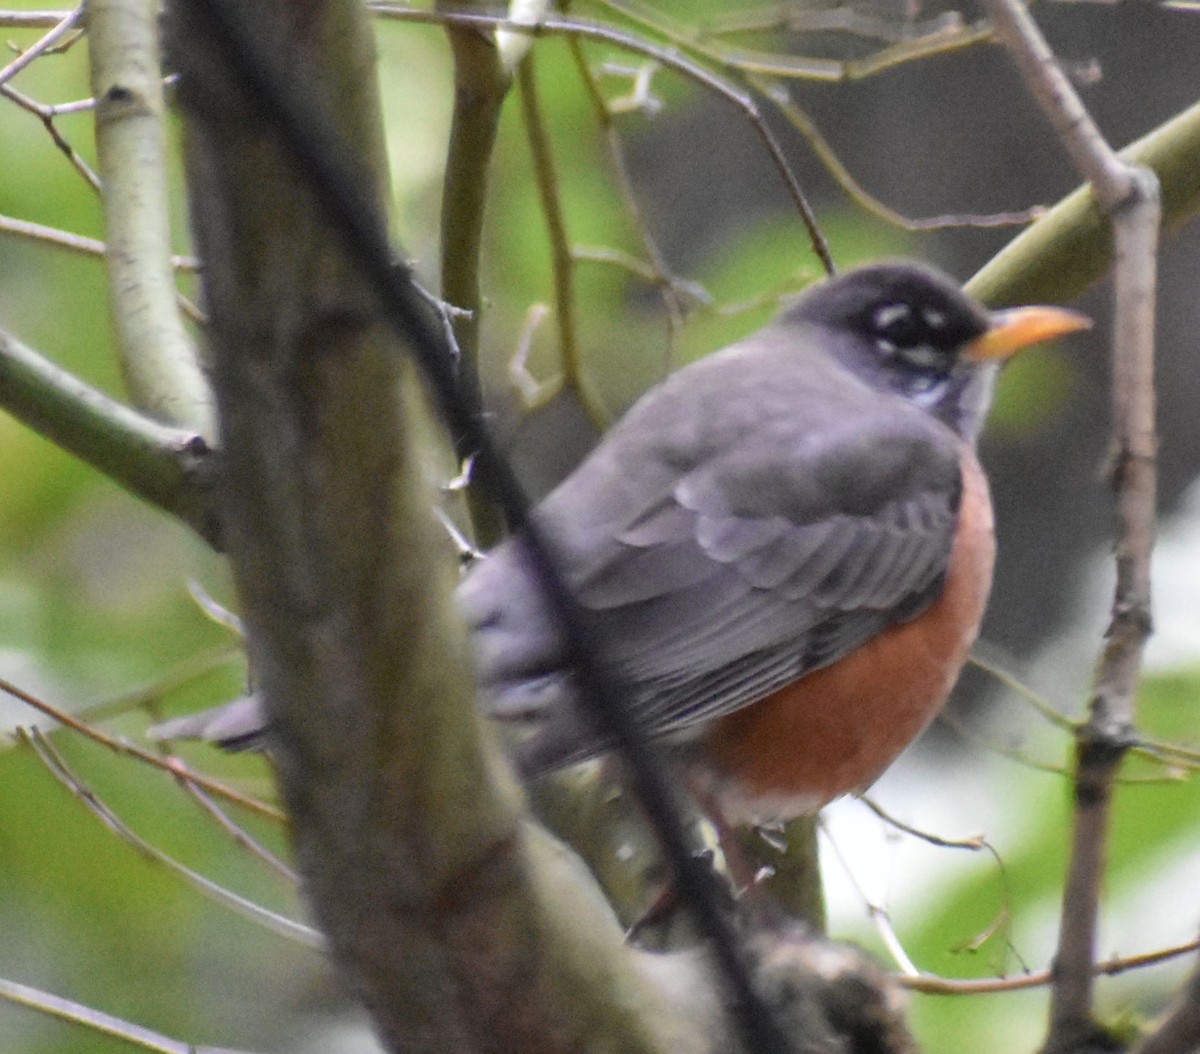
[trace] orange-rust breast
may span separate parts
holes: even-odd
[[[713,787],[729,820],[784,818],[816,810],[837,796],[869,786],[936,715],[946,701],[978,632],[991,584],[995,548],[993,518],[987,482],[972,451],[966,449],[963,465],[963,491],[959,522],[941,596],[927,611],[909,622],[894,625],[835,664],[812,673],[792,685],[715,723],[703,742],[703,753],[716,778]]]

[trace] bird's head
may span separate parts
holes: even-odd
[[[990,311],[966,294],[954,280],[932,269],[909,263],[885,263],[859,268],[811,288],[786,315],[784,321],[809,323],[827,330],[829,349],[868,384],[903,396],[970,439],[977,433],[987,409],[997,367],[1021,349],[1091,326],[1087,316],[1058,307],[1027,307]]]

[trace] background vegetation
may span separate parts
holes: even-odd
[[[552,393],[562,356],[552,311],[533,329],[527,364],[535,410],[514,389],[508,365],[530,333],[531,309],[554,299],[551,254],[518,99],[506,102],[493,166],[485,237],[483,374],[501,424],[533,490],[549,485],[601,424],[665,371],[760,325],[779,298],[820,274],[794,210],[744,117],[695,83],[612,46],[584,42],[585,59],[605,100],[636,94],[612,119],[627,155],[645,230],[624,209],[602,127],[566,40],[537,42],[539,94],[571,243],[589,249],[574,271],[583,392]],[[178,873],[118,837],[16,737],[0,753],[0,974],[189,1041],[258,1050],[331,1049],[330,1032],[364,1023],[340,995],[320,954],[217,905]],[[232,605],[228,571],[202,542],[10,417],[0,415],[0,677],[139,743],[149,720],[233,697],[245,678],[235,635],[205,615],[188,583]],[[878,801],[907,822],[952,838],[983,833],[991,851],[938,850],[893,833],[855,802],[833,810],[831,834],[921,970],[953,978],[1011,976],[1049,963],[1068,843],[1070,737],[1012,692],[971,677],[955,720],[974,730],[967,736],[942,729],[878,789]],[[1081,712],[1098,636],[1073,649],[1066,623],[1103,624],[1108,597],[1088,584],[1111,517],[1098,476],[1104,450],[1101,336],[1092,362],[1053,351],[1006,376],[988,459],[994,465],[1003,548],[989,654],[1072,718]],[[846,84],[795,82],[792,89],[858,177],[889,204],[918,214],[1012,211],[1057,200],[1076,182],[995,45],[984,42]],[[1119,793],[1103,948],[1126,956],[1192,940],[1196,930],[1197,793],[1188,758],[1133,760]],[[1086,98],[1118,145],[1147,132],[1196,98],[1200,15],[1166,5],[1042,4],[1038,15],[1088,83]],[[396,232],[428,286],[437,288],[441,187],[452,94],[452,67],[443,29],[379,18],[377,26]],[[240,894],[294,916],[302,911],[291,883],[259,863],[167,776],[61,729],[48,738],[88,789],[151,845]],[[0,228],[0,325],[93,385],[121,393],[101,260]],[[770,122],[814,200],[839,265],[898,254],[921,255],[968,277],[1013,231],[959,226],[929,234],[897,229],[848,200],[786,120]],[[101,239],[101,202],[36,116],[10,98],[0,100],[0,215]],[[1164,506],[1171,512],[1195,468],[1196,347],[1198,238],[1186,232],[1166,250],[1163,305]],[[1044,1035],[1045,990],[985,995],[913,995],[912,1026],[929,1052],[1031,1050]],[[1139,727],[1147,737],[1195,743],[1200,667],[1196,654],[1176,651],[1145,685]],[[27,1053],[124,1051],[129,1045],[0,1001],[0,1045]],[[86,38],[22,71],[10,86],[45,105],[90,96]],[[1108,1020],[1155,1014],[1183,979],[1186,961],[1126,973],[1101,988]],[[794,56],[865,58],[882,46],[855,34],[771,31],[730,42]],[[886,955],[863,898],[831,853],[825,853],[833,931]],[[264,762],[193,748],[186,759],[258,799],[273,795]],[[618,260],[645,257],[644,230],[651,231],[680,283],[674,302]],[[95,166],[91,112],[55,117],[53,130]],[[883,5],[856,13],[915,30],[949,16],[937,9],[903,13]],[[172,160],[173,229],[179,254],[190,252],[178,160]],[[39,720],[25,704],[0,694],[0,720],[6,733]],[[247,828],[281,851],[285,839],[274,820],[238,813]],[[697,24],[728,13],[728,5],[686,3],[675,14]],[[1182,560],[1162,587],[1168,595],[1199,556],[1181,544]],[[577,10],[652,35],[610,6]],[[27,48],[46,30],[9,27],[4,37]]]

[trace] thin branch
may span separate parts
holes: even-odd
[[[33,222],[0,215],[0,233],[24,238],[90,257],[105,258],[108,248],[102,241]],[[176,298],[180,308],[194,323],[203,324],[205,320],[203,313],[192,301],[177,291]],[[177,255],[170,258],[171,267],[177,270],[194,271],[198,268],[194,257]]]
[[[32,46],[24,50],[7,65],[0,69],[0,85],[4,85],[39,57],[55,48],[61,40],[73,32],[82,20],[84,7],[80,6],[63,17],[54,27]]]
[[[118,754],[129,756],[160,770],[177,779],[181,779],[275,823],[283,824],[287,818],[278,809],[241,793],[220,782],[190,770],[177,758],[165,758],[137,747],[125,740],[113,737],[80,720],[68,712],[52,705],[1,677],[0,690],[10,695],[55,721]]]
[[[196,433],[159,424],[89,386],[0,329],[0,405],[37,432],[104,473],[134,495],[181,519],[212,545],[217,543],[218,530],[212,504],[212,457],[205,440]]]
[[[1057,204],[1037,223],[1010,242],[965,285],[968,292],[993,308],[1050,301],[1066,302],[1080,295],[1088,286],[1108,273],[1113,256],[1113,238],[1108,218],[1089,186],[1084,185]],[[1157,175],[1161,185],[1164,229],[1177,229],[1200,213],[1200,103],[1195,104],[1124,149],[1119,156],[1131,166],[1148,168]]]
[[[609,423],[609,415],[592,395],[585,376],[579,344],[574,281],[575,267],[561,201],[560,189],[549,136],[541,109],[536,78],[535,53],[529,52],[518,69],[519,96],[533,163],[536,184],[550,242],[555,298],[555,312],[563,383],[574,391],[590,421],[599,430]]]
[[[1088,719],[1077,732],[1074,835],[1065,886],[1047,1050],[1072,1050],[1100,1031],[1093,1017],[1095,942],[1107,850],[1114,779],[1124,756],[1135,741],[1134,714],[1144,643],[1150,632],[1150,559],[1154,536],[1156,431],[1153,378],[1156,260],[1161,213],[1157,178],[1148,170],[1131,167],[1109,148],[1021,0],[986,0],[995,28],[1074,162],[1112,222],[1116,256],[1114,272],[1113,424],[1113,479],[1118,513],[1117,580],[1112,619],[1101,659]]]
[[[448,26],[447,32],[454,60],[454,103],[443,181],[440,233],[441,297],[456,309],[451,320],[460,357],[457,367],[459,394],[469,412],[482,419],[484,411],[479,356],[484,299],[481,288],[482,244],[489,179],[502,105],[510,87],[511,74],[500,54],[494,35],[471,27]],[[504,537],[504,520],[485,492],[486,483],[482,480],[466,490],[466,502],[476,543],[486,551]],[[460,462],[476,453],[454,437]]]
[[[969,657],[969,662],[1030,705],[1041,718],[1054,727],[1074,736],[1078,732],[1079,722],[1072,719],[1018,678],[995,663],[982,658],[975,652]],[[1151,738],[1139,733],[1129,752],[1161,765],[1187,769],[1200,768],[1200,750],[1182,744]]]
[[[899,19],[875,16],[847,4],[820,8],[803,3],[781,4],[776,3],[707,17],[700,25],[701,32],[707,36],[779,30],[795,33],[809,33],[837,31],[861,38],[892,43],[950,33],[963,27],[964,19],[960,12],[949,11],[922,21],[914,20],[911,8]]]
[[[745,74],[759,74],[795,79],[829,82],[840,82],[864,79],[905,63],[978,45],[992,39],[991,27],[984,21],[966,27],[960,19],[936,24],[929,33],[909,37],[862,58],[845,61],[769,52],[713,42],[710,34],[697,34],[693,28],[671,20],[663,11],[636,0],[598,0],[603,6],[632,22],[665,37],[682,50],[694,52],[729,69]]]
[[[838,185],[854,203],[869,213],[894,226],[907,231],[924,232],[963,227],[986,228],[1027,225],[1045,214],[1045,207],[1038,205],[1022,210],[985,214],[960,213],[914,218],[906,216],[870,193],[845,165],[810,116],[791,99],[789,90],[785,84],[761,74],[745,73],[747,83],[763,94],[805,139],[814,153]]]
[[[98,158],[102,181],[110,299],[123,375],[134,402],[161,420],[190,427],[207,436],[214,436],[211,395],[176,304],[177,291],[172,270],[161,66],[158,50],[157,5],[149,0],[89,0],[87,24]]]
[[[1055,973],[1054,969],[1045,969],[1007,978],[954,979],[923,973],[916,977],[901,977],[897,979],[903,987],[925,994],[950,995],[998,994],[1046,986],[1054,983]],[[1200,940],[1194,940],[1183,944],[1132,956],[1118,957],[1093,964],[1093,973],[1098,976],[1114,976],[1130,970],[1149,967],[1173,960],[1200,950]]]
[[[177,1040],[79,1003],[21,983],[0,978],[0,998],[12,1003],[57,1019],[81,1026],[91,1031],[129,1043],[144,1050],[164,1054],[240,1054],[230,1049],[201,1046]]]
[[[536,333],[551,311],[545,304],[535,303],[527,310],[517,337],[516,348],[508,363],[507,376],[512,389],[518,396],[525,411],[536,411],[545,405],[563,389],[563,379],[560,373],[542,382],[529,369],[528,362]]]
[[[108,249],[103,241],[34,222],[7,216],[0,215],[0,233],[34,240],[89,257],[103,257]],[[196,272],[199,263],[194,256],[175,255],[170,258],[171,266],[178,271]]]
[[[60,23],[72,14],[72,10],[20,11],[5,10],[0,12],[0,28],[15,29],[51,28]]]
[[[568,36],[567,45],[588,98],[595,119],[604,137],[617,187],[625,211],[640,240],[649,263],[645,270],[639,271],[635,265],[628,268],[654,286],[659,292],[666,314],[668,334],[664,371],[669,370],[683,322],[685,298],[704,303],[709,299],[695,283],[682,281],[671,271],[645,218],[633,186],[621,138],[609,107],[602,93],[578,39]],[[579,247],[574,247],[574,259],[583,258]],[[632,259],[616,253],[618,259]]]
[[[961,839],[949,839],[911,826],[888,812],[873,799],[865,794],[860,794],[857,799],[885,823],[903,833],[939,848],[965,849],[974,852],[984,850],[989,850],[999,863],[999,857],[995,850],[983,835],[976,835]]]
[[[197,804],[238,846],[247,851],[294,888],[299,886],[299,875],[276,854],[267,848],[243,827],[235,822],[214,800],[193,782],[180,775],[177,782]]]
[[[901,979],[916,979],[921,976],[921,972],[912,961],[895,931],[887,908],[875,901],[869,896],[835,840],[829,834],[828,830],[818,821],[835,856],[866,910],[885,948],[900,971]]]
[[[1012,912],[1012,899],[1007,870],[999,852],[982,834],[963,839],[949,839],[915,827],[906,823],[889,813],[873,800],[865,795],[858,795],[859,801],[869,809],[885,823],[903,833],[937,848],[963,849],[974,852],[984,851],[990,856],[998,874],[1001,891],[1001,905],[994,919],[984,930],[965,946],[974,952],[999,932],[1003,938],[1005,949],[1014,951],[1010,936]]]
[[[55,146],[67,159],[72,166],[95,192],[99,193],[101,188],[100,179],[91,167],[60,132],[55,123],[53,109],[42,104],[15,89],[10,85],[0,85],[0,94],[39,119]]]
[[[1131,174],[1105,141],[1078,94],[1023,3],[1018,0],[985,0],[998,37],[1015,61],[1026,85],[1041,106],[1079,173],[1087,181],[1102,204],[1112,210],[1128,200],[1133,191]]]
[[[49,740],[36,728],[18,728],[15,733],[19,741],[31,748],[52,776],[114,834],[148,860],[174,874],[210,900],[279,935],[314,949],[324,950],[325,942],[321,934],[310,927],[266,908],[222,886],[158,849],[135,832],[83,782]]]
[[[984,22],[966,29],[960,24],[942,29],[930,36],[908,39],[865,59],[846,62],[778,55],[712,44],[688,28],[672,21],[660,11],[630,0],[600,0],[603,5],[648,30],[662,36],[683,52],[694,52],[757,91],[780,112],[805,139],[834,180],[856,204],[881,219],[904,230],[927,231],[966,226],[986,228],[1027,224],[1041,213],[1042,207],[987,215],[959,214],[913,219],[905,216],[869,193],[842,162],[810,117],[792,101],[788,80],[844,81],[864,78],[910,61],[985,42],[992,38],[991,27]]]
[[[652,59],[694,81],[740,110],[754,129],[783,182],[808,234],[812,248],[827,274],[833,274],[836,270],[828,244],[798,179],[792,171],[780,144],[764,120],[753,97],[696,63],[682,56],[676,49],[657,46],[604,24],[577,19],[546,19],[531,27],[497,17],[443,12],[433,13],[415,10],[379,0],[368,0],[368,8],[381,16],[404,21],[447,24],[453,26],[501,27],[538,36],[543,34],[570,35],[599,40]]]
[[[239,644],[225,646],[192,656],[172,666],[167,674],[144,686],[77,708],[73,711],[76,717],[89,722],[103,721],[136,710],[142,710],[153,713],[157,710],[156,704],[180,688],[199,680],[218,669],[239,661],[244,662],[244,650]]]

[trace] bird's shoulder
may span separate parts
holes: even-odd
[[[812,354],[807,340],[793,328],[761,332],[752,343],[734,345],[678,372],[638,401],[585,460],[541,505],[537,514],[569,549],[595,551],[600,537],[633,539],[646,520],[677,507],[699,514],[756,520],[780,517],[795,525],[812,524],[839,514],[867,516],[893,502],[925,494],[944,495],[952,502],[959,488],[961,441],[949,428],[903,398],[876,390],[824,354]]]

